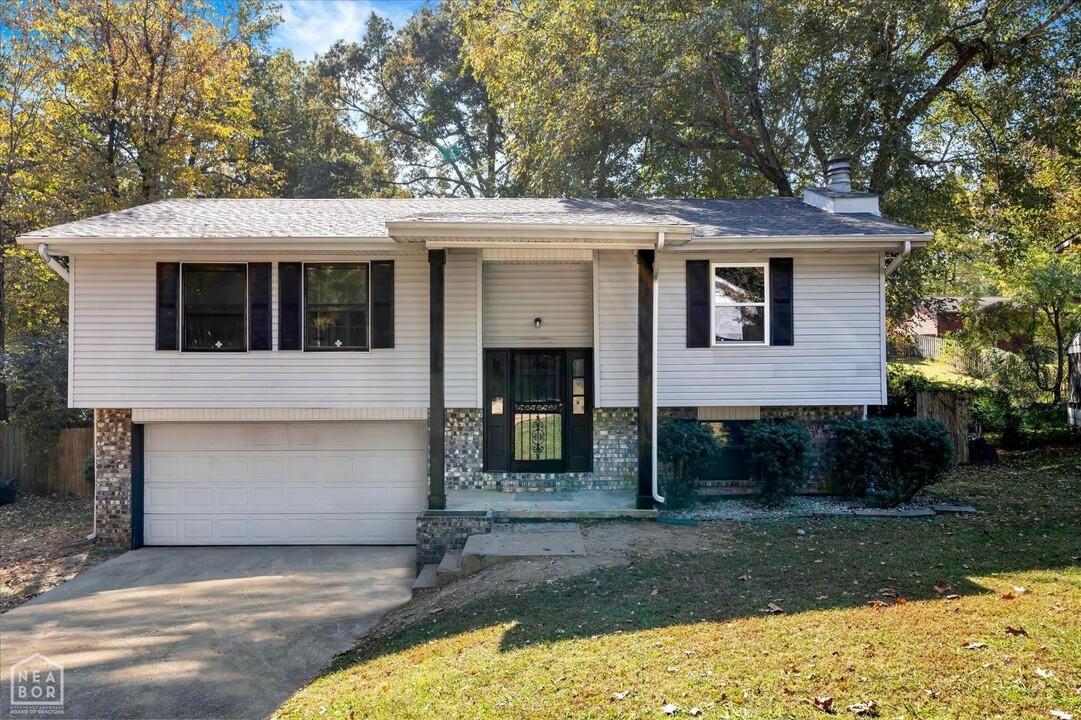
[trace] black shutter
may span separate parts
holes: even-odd
[[[686,344],[688,348],[710,347],[711,322],[709,260],[687,260],[686,265]]]
[[[179,350],[179,336],[178,332],[179,320],[179,303],[180,263],[157,263],[157,295],[156,318],[156,350]]]
[[[248,263],[249,325],[249,350],[271,350],[271,263]]]
[[[279,350],[301,350],[301,315],[302,263],[291,263],[279,263],[278,269],[279,275]]]
[[[770,345],[792,346],[794,342],[793,313],[793,258],[770,258]]]
[[[372,261],[371,266],[371,289],[372,307],[371,330],[371,348],[394,348],[394,261]]]

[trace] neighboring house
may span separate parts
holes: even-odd
[[[18,238],[70,277],[70,404],[94,410],[96,441],[96,531],[104,541],[118,545],[413,543],[424,510],[486,510],[508,496],[490,491],[586,491],[616,509],[651,509],[657,497],[653,435],[658,417],[738,422],[763,418],[794,418],[820,424],[886,401],[884,318],[886,254],[897,254],[892,267],[930,235],[879,217],[876,196],[848,191],[843,176],[829,188],[807,190],[805,199],[693,200],[459,199],[284,200],[168,200],[33,232]],[[52,256],[67,256],[67,271]]]
[[[967,298],[958,296],[932,296],[924,299],[908,324],[916,339],[916,346],[923,357],[939,360],[945,350],[941,340],[953,333],[964,330],[966,317],[969,313],[965,307]],[[1008,301],[1009,298],[998,296],[987,296],[979,298],[975,313]],[[1008,343],[999,343],[1001,349],[1007,349]]]

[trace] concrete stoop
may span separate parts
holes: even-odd
[[[501,523],[493,527],[492,533],[469,536],[463,549],[448,551],[435,570],[435,584],[440,588],[483,569],[500,563],[520,559],[580,555],[586,554],[581,533],[576,523]]]
[[[420,570],[411,587],[413,597],[438,590],[438,580],[437,575],[438,565],[434,564],[426,564]]]

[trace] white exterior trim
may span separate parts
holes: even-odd
[[[663,232],[671,239],[683,242],[690,240],[695,226],[687,224],[595,224],[490,222],[395,221],[387,221],[388,235],[399,242],[429,242],[436,238],[443,242],[467,241],[502,240],[513,238],[532,240],[589,240],[598,241],[608,245],[608,241],[626,242],[631,241],[646,247],[655,247],[658,232]],[[521,245],[519,240],[512,245]]]
[[[137,423],[178,422],[301,422],[324,421],[406,421],[427,420],[427,407],[390,407],[368,408],[350,407],[346,408],[172,408],[168,409],[138,408],[132,410],[132,422]]]
[[[743,347],[764,346],[770,346],[770,282],[769,263],[753,262],[710,262],[710,292],[711,296],[710,309],[710,341],[712,347],[724,347],[739,346]],[[763,341],[745,341],[741,340],[720,342],[716,341],[716,310],[717,306],[715,285],[716,281],[715,269],[722,267],[762,267],[764,274],[764,301],[751,303],[723,303],[724,307],[736,307],[751,306],[763,308],[764,328]]]
[[[595,249],[591,254],[592,260],[592,299],[593,321],[593,359],[592,363],[593,369],[593,407],[603,407],[600,379],[600,366],[599,357],[601,345],[600,340],[600,298],[599,263],[599,253]]]

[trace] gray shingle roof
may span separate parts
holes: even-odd
[[[386,222],[424,219],[440,222],[492,222],[584,225],[693,224],[695,237],[845,236],[918,234],[923,231],[868,214],[831,214],[794,198],[737,199],[484,199],[428,198],[424,199],[170,199],[35,231],[22,237],[39,239],[108,238],[264,238],[313,237],[342,238],[387,236]]]

